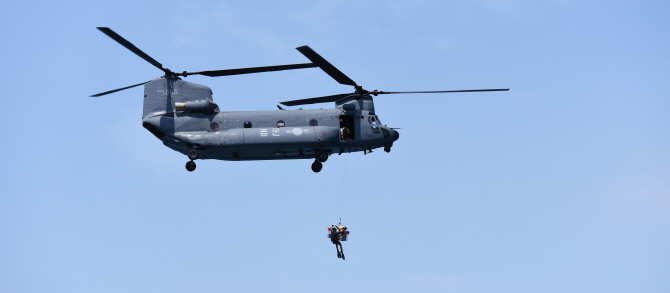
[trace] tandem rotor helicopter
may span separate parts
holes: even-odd
[[[510,89],[495,89],[397,92],[367,91],[307,46],[297,48],[311,63],[194,72],[173,72],[107,27],[98,27],[99,30],[146,61],[163,71],[165,75],[153,80],[97,94],[90,97],[98,97],[144,84],[144,97],[142,126],[162,141],[165,146],[188,156],[189,160],[186,164],[187,171],[195,171],[195,159],[240,160],[314,159],[311,169],[315,172],[320,172],[329,155],[347,152],[369,152],[382,146],[387,153],[400,135],[395,129],[382,125],[374,109],[373,97],[382,94],[506,91]],[[278,105],[279,110],[265,111],[221,111],[212,98],[210,87],[185,81],[180,78],[190,75],[223,76],[307,68],[318,67],[341,84],[353,86],[355,92],[320,97],[280,102],[283,106],[290,106],[334,102],[336,108],[307,110],[286,110]]]

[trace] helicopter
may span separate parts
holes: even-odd
[[[327,61],[308,46],[301,46],[296,49],[312,62],[295,64],[257,67],[180,73],[171,71],[112,30],[106,27],[97,27],[100,31],[165,73],[162,77],[145,82],[93,95],[90,97],[97,97],[144,85],[144,96],[142,126],[168,147],[187,156],[186,170],[193,172],[196,168],[195,159],[213,159],[231,161],[303,159],[313,159],[311,170],[317,174],[331,155],[355,152],[367,153],[382,147],[385,152],[390,152],[393,144],[401,136],[397,130],[382,124],[374,108],[373,97],[384,94],[479,92],[494,91],[506,91],[510,89],[491,89],[432,91],[411,91],[407,92],[367,91]],[[318,67],[341,84],[353,86],[355,92],[281,102],[285,106],[294,106],[334,102],[336,107],[329,109],[307,109],[287,110],[278,105],[278,110],[262,111],[222,111],[212,98],[212,90],[206,86],[181,80],[189,75],[222,76]]]

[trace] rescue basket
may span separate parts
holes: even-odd
[[[344,230],[342,234],[338,234],[338,239],[335,239],[341,241],[346,241],[348,240],[349,232],[348,230]],[[328,232],[327,237],[330,238],[331,238],[332,234],[331,233],[331,229],[333,228],[328,228]]]

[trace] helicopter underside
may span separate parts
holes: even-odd
[[[310,159],[316,158],[321,152],[329,155],[356,152],[365,152],[382,147],[392,145],[392,142],[385,145],[382,141],[373,142],[371,141],[364,145],[355,144],[348,142],[337,143],[336,145],[321,145],[315,148],[314,144],[305,144],[301,146],[295,144],[285,148],[275,146],[247,144],[243,145],[206,146],[194,147],[191,144],[181,143],[174,139],[168,138],[164,138],[164,144],[170,148],[180,153],[187,155],[193,149],[198,150],[198,159],[209,159],[229,161],[273,160]]]
[[[323,152],[329,155],[334,154],[357,152],[368,151],[372,149],[376,149],[383,146],[372,146],[367,148],[359,147],[352,147],[344,149],[336,148],[332,148],[319,150],[305,149],[270,150],[264,151],[259,150],[255,151],[237,151],[225,150],[209,149],[198,152],[201,154],[201,159],[212,159],[228,161],[241,161],[264,160],[282,160],[305,159],[315,159],[319,153]]]

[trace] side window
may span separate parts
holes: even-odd
[[[372,131],[375,134],[381,134],[380,129],[377,125],[371,125]]]
[[[309,124],[311,125],[309,126],[318,126],[318,121],[316,119],[312,119]]]
[[[379,122],[375,115],[374,116],[370,115],[369,117],[368,115],[368,121],[371,125],[371,127],[373,134],[381,134],[380,128],[378,126]]]

